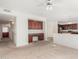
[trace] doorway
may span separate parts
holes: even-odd
[[[3,26],[2,29],[2,38],[9,38],[9,30],[8,26]]]
[[[15,33],[14,35],[15,31],[15,28],[16,18],[13,16],[12,15],[0,14],[0,47],[2,45],[6,46],[15,45],[15,41],[14,39]]]

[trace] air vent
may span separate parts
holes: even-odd
[[[6,9],[3,10],[6,12],[12,12],[10,10]]]

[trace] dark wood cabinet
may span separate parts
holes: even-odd
[[[29,18],[28,23],[28,29],[43,29],[43,22],[41,21],[30,20]]]
[[[28,38],[29,39],[28,41],[30,44],[33,40],[32,39],[32,35],[29,35]]]
[[[42,41],[40,40],[44,40],[44,33],[40,33],[38,39],[38,40]]]
[[[79,24],[63,24],[65,25],[60,25],[60,28],[61,26],[63,30],[72,29],[77,29],[78,28],[77,25]]]
[[[62,24],[64,25],[58,24],[58,33],[79,33],[77,32],[78,28],[78,24],[76,23],[72,24]],[[72,31],[77,30],[74,32]]]
[[[71,27],[71,29],[78,29],[78,24],[72,24]]]
[[[2,34],[2,38],[9,38],[9,32],[3,32]]]

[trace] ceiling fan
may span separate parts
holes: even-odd
[[[47,10],[51,9],[49,10],[51,10],[53,5],[53,1],[51,0],[47,0],[46,6],[47,4]]]
[[[47,10],[51,10],[53,8],[54,0],[42,0],[38,6],[42,6],[46,7]]]
[[[54,6],[56,7],[60,5],[60,2],[62,2],[62,0],[37,0],[38,4],[37,6],[40,7],[40,6],[45,8],[47,10],[52,10]]]

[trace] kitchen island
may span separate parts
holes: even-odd
[[[66,33],[58,33],[60,34],[55,34],[53,35],[54,39],[54,43],[55,43],[69,47],[73,48],[78,49],[78,34],[74,34]]]

